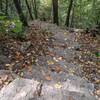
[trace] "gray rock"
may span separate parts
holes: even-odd
[[[29,100],[30,97],[33,97],[33,93],[34,94],[39,83],[33,80],[23,79],[19,79],[19,78],[15,80],[7,86],[4,87],[0,92],[0,100]]]
[[[74,79],[73,79],[74,81],[71,81],[72,79],[70,81],[70,76],[69,79],[64,82],[59,83],[53,82],[55,81],[47,82],[43,82],[43,83],[36,81],[33,79],[29,80],[31,79],[23,79],[19,78],[15,80],[7,86],[3,88],[0,92],[0,100],[69,100],[70,97],[71,99],[72,100],[96,100],[95,97],[93,97],[90,93],[89,89],[87,87],[89,84],[86,82],[85,81],[81,82],[80,81],[77,77]],[[76,83],[79,83],[77,84],[72,83],[75,81],[75,80],[76,79]],[[86,84],[87,86],[85,86]]]

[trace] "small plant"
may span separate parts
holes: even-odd
[[[11,20],[6,18],[8,17],[5,16],[0,16],[0,36],[5,34],[11,36],[15,38],[23,38],[24,33],[23,32],[23,27],[21,22],[19,22],[21,21],[17,19]]]

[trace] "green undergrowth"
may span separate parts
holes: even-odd
[[[6,35],[4,34],[9,35],[13,37],[19,38],[23,37],[24,33],[23,34],[24,30],[22,29],[24,29],[22,25],[22,24],[19,19],[10,19],[3,15],[1,16],[0,17],[0,35]]]

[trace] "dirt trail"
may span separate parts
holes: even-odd
[[[46,55],[39,56],[36,60],[36,64],[32,65],[31,70],[31,72],[26,68],[23,69],[23,75],[21,75],[25,78],[33,78],[40,81],[42,80],[53,81],[51,80],[58,82],[63,82],[67,80],[66,77],[67,79],[66,75],[68,75],[68,74],[72,76],[76,75],[77,76],[83,78],[88,81],[94,84],[96,91],[98,90],[99,92],[100,84],[100,65],[99,67],[100,63],[99,64],[100,59],[94,56],[96,55],[92,54],[98,51],[99,51],[99,41],[94,39],[88,35],[82,35],[79,31],[75,30],[72,32],[68,32],[67,30],[61,29],[55,25],[47,23],[36,21],[31,23],[31,28],[36,27],[38,27],[38,29],[43,30],[47,32],[51,32],[53,35],[47,40],[48,42],[48,49],[49,49]],[[87,40],[83,41],[86,37]],[[100,95],[96,93],[96,95]]]

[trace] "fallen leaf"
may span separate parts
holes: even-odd
[[[59,73],[63,70],[62,69],[60,66],[55,66],[57,67],[50,67],[50,71],[51,71],[54,72],[52,71]]]
[[[9,64],[5,64],[6,67],[11,67],[13,65]]]
[[[62,69],[60,66],[56,66],[55,69],[56,72],[59,73],[63,70]]]
[[[100,96],[100,89],[98,90],[96,90],[95,94]]]
[[[17,59],[21,59],[20,58],[21,53],[19,52],[15,52],[16,57],[15,55],[16,60]]]
[[[55,63],[51,60],[49,60],[47,61],[48,65],[53,65]]]
[[[69,33],[65,32],[64,35],[68,34]]]
[[[10,83],[8,82],[4,82],[5,85],[8,85]]]
[[[63,58],[64,57],[60,57],[57,59],[61,61]]]
[[[100,84],[100,80],[99,79],[95,81],[96,84]]]
[[[53,60],[57,62],[59,62],[59,60],[55,57],[53,57]]]
[[[52,52],[47,52],[48,55],[52,56],[56,55]]]
[[[5,64],[5,68],[6,66],[9,70],[13,70],[12,69],[15,64],[13,61],[11,64]]]
[[[30,56],[31,54],[32,53],[27,53],[27,56]]]
[[[52,79],[50,75],[46,75],[45,78],[47,81],[51,81]]]
[[[59,89],[63,86],[61,84],[57,83],[56,85],[55,83],[55,88]]]
[[[21,71],[20,76],[23,77],[24,75],[23,71],[22,73]]]

